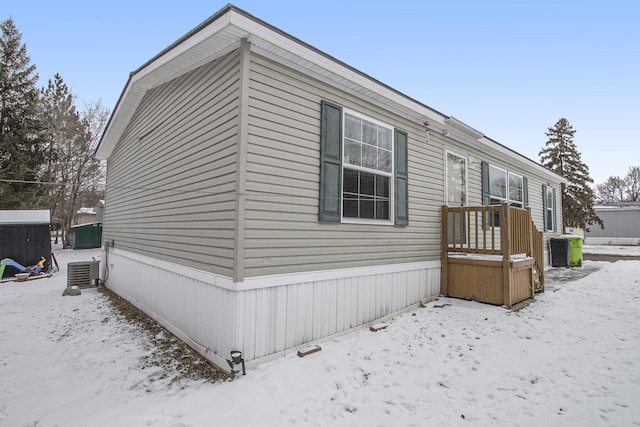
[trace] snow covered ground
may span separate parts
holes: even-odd
[[[0,283],[0,426],[240,426],[326,425],[365,426],[503,426],[640,426],[640,261],[586,262],[582,268],[548,270],[546,292],[537,296],[535,302],[516,312],[480,303],[444,298],[389,321],[387,328],[374,333],[365,328],[321,344],[323,350],[300,359],[295,353],[247,372],[233,381],[213,384],[195,380],[167,381],[159,368],[142,369],[140,361],[153,350],[140,330],[114,314],[106,298],[94,289],[84,290],[81,296],[61,296],[66,284],[66,263],[91,259],[98,251],[56,251],[62,270],[51,278],[22,283]]]
[[[583,253],[596,254],[611,254],[627,256],[640,256],[640,246],[622,246],[600,245],[583,245]]]

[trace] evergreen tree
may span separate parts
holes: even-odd
[[[594,190],[588,185],[594,181],[590,176],[588,166],[581,161],[581,155],[574,142],[575,131],[566,118],[561,118],[555,125],[547,130],[546,135],[548,139],[545,147],[539,153],[541,164],[545,167],[568,180],[568,184],[562,184],[562,209],[564,227],[581,228],[587,230],[589,225],[596,224],[603,228],[603,223],[594,210],[593,205],[595,199]]]
[[[45,187],[28,183],[38,181],[40,177],[41,165],[45,156],[42,146],[41,124],[38,113],[38,91],[36,84],[38,77],[27,53],[26,45],[22,43],[22,36],[11,19],[0,22],[0,209],[21,209],[41,207],[39,201]]]

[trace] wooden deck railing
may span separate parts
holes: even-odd
[[[544,286],[544,241],[542,232],[537,230],[531,217],[531,212],[529,208],[523,209],[509,206],[506,202],[500,205],[480,206],[442,207],[442,239],[443,257],[450,253],[459,253],[501,255],[505,262],[510,262],[512,255],[523,254],[534,259],[536,269],[538,276],[535,290],[542,290]]]

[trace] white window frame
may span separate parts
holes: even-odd
[[[340,207],[341,213],[341,222],[348,223],[386,225],[393,225],[395,212],[395,192],[394,183],[395,161],[395,130],[393,126],[355,111],[343,107],[342,120],[342,127],[343,131],[342,138],[342,163],[342,190]],[[390,156],[391,168],[390,172],[383,171],[349,163],[345,161],[346,137],[346,116],[347,114],[367,121],[389,130],[391,139]],[[389,219],[377,219],[349,217],[344,217],[344,169],[353,170],[370,174],[384,176],[389,178],[389,194],[388,199]]]
[[[546,186],[546,193],[544,196],[546,199],[544,204],[546,204],[546,209],[544,213],[545,217],[544,223],[545,227],[544,232],[553,232],[555,228],[556,219],[554,213],[554,207],[555,201],[553,196],[554,194],[554,189],[550,186]],[[552,218],[549,223],[548,218]]]
[[[489,205],[496,205],[500,203],[492,203],[491,200],[499,200],[501,204],[501,202],[507,202],[511,206],[519,207],[520,208],[524,208],[524,178],[523,176],[491,164],[490,163],[488,167],[489,171]],[[491,193],[491,168],[504,172],[505,176],[505,197],[497,196]],[[520,201],[514,200],[510,198],[510,177],[516,177],[520,179],[521,185],[521,192],[520,190],[521,199]]]
[[[511,206],[515,206],[520,208],[524,208],[524,176],[508,171],[507,174],[507,201]],[[510,184],[511,177],[515,177],[519,178],[520,182],[520,201],[515,200],[511,199],[511,195]]]

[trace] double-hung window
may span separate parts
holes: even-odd
[[[527,207],[528,203],[528,183],[525,177],[495,166],[483,161],[482,164],[482,197],[483,205],[497,205],[505,202],[512,206],[522,208]],[[500,221],[499,214],[496,213],[494,219],[494,225],[499,227]],[[489,224],[489,217],[486,224]]]
[[[556,201],[555,190],[552,186],[543,185],[543,213],[544,231],[557,231],[556,216]]]
[[[324,222],[354,222],[404,225],[408,225],[408,133],[360,113],[347,110],[337,105],[323,101],[321,111],[320,180],[319,209],[319,221]]]
[[[524,186],[523,177],[494,166],[489,164],[489,205],[496,205],[505,202],[512,206],[523,208],[524,204],[523,192]]]
[[[343,166],[342,217],[366,220],[392,221],[392,213],[390,209],[390,202],[393,191],[393,129],[383,124],[350,112],[344,112],[344,121]]]

